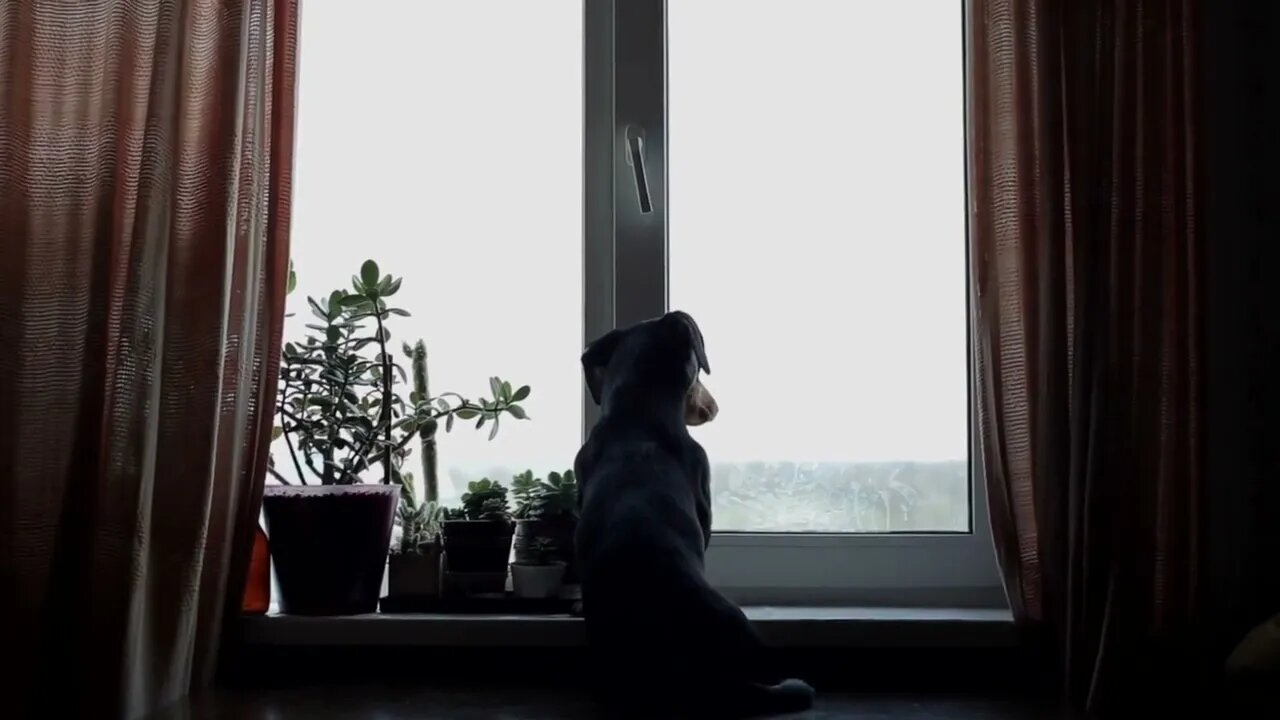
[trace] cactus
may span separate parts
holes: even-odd
[[[421,445],[422,465],[424,484],[424,501],[436,504],[439,499],[439,487],[437,471],[437,448],[435,435],[438,425],[434,422],[423,423],[419,433]],[[429,381],[427,365],[427,352],[424,341],[419,339],[415,345],[407,351],[411,361],[411,372],[415,396],[422,399],[432,398],[429,392]]]

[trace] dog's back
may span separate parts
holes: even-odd
[[[598,683],[614,706],[629,708],[640,716],[668,718],[722,716],[730,717],[802,710],[812,703],[812,689],[798,681],[785,682],[770,668],[764,648],[744,614],[707,583],[703,574],[704,553],[710,533],[709,469],[705,452],[689,434],[681,415],[663,408],[662,387],[640,387],[642,393],[629,398],[600,398],[606,391],[603,384],[592,390],[606,410],[574,462],[580,485],[580,516],[575,548],[581,571],[584,614]],[[609,388],[619,394],[627,392],[627,383],[615,380]],[[661,386],[664,377],[638,379]],[[637,364],[652,373],[652,361]]]

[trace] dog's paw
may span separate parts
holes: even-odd
[[[791,713],[804,711],[809,709],[813,706],[816,695],[814,688],[807,683],[799,679],[789,678],[777,684],[764,687],[766,697],[767,711],[771,713]]]

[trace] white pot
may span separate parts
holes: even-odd
[[[562,588],[566,565],[563,561],[545,565],[520,564],[514,562],[510,567],[511,571],[513,591],[516,596],[522,598],[541,599],[558,597]]]

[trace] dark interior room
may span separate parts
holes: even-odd
[[[814,720],[1074,720],[1177,716],[1248,720],[1280,719],[1280,2],[1259,0],[0,0],[0,655],[0,717],[187,720],[648,719],[780,717]]]

